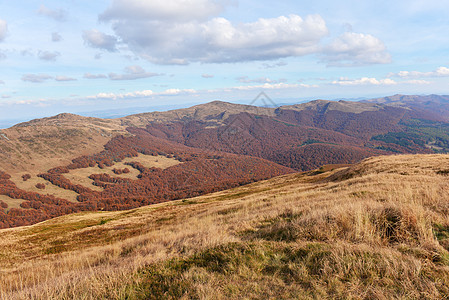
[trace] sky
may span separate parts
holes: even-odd
[[[349,0],[343,1],[321,0],[310,1],[294,0],[279,1],[253,0],[77,0],[55,1],[0,1],[0,125],[66,112],[90,115],[145,110],[159,110],[187,106],[219,100],[237,103],[251,103],[262,91],[276,103],[295,103],[316,99],[352,99],[378,97],[396,94],[449,94],[449,6],[445,0],[415,0],[377,1]]]

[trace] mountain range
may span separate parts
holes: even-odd
[[[353,164],[369,156],[414,153],[446,153],[449,149],[449,96],[414,96],[397,95],[388,97],[357,102],[317,100],[306,103],[276,107],[264,107],[216,101],[183,109],[160,112],[143,113],[115,119],[103,119],[67,114],[25,122],[0,131],[0,206],[0,227],[4,228],[30,224],[73,212],[92,210],[122,210],[172,200],[192,197],[286,174],[313,170],[325,165]]]

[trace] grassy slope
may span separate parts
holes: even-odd
[[[205,298],[323,298],[449,298],[449,155],[414,155],[370,158],[355,166],[329,171],[326,167],[316,172],[288,175],[226,191],[191,199],[160,204],[128,211],[87,213],[65,216],[31,226],[0,231],[0,295],[8,299],[43,298],[81,298],[85,299],[110,298],[178,298],[182,297]]]
[[[54,167],[70,163],[73,158],[83,155],[87,155],[97,153],[103,150],[105,145],[112,137],[122,134],[127,134],[124,127],[120,125],[119,121],[80,117],[81,116],[63,114],[50,118],[39,119],[24,123],[0,131],[9,139],[0,138],[0,169],[14,175],[19,172],[43,172]]]

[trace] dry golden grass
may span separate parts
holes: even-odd
[[[58,166],[69,164],[74,157],[93,154],[104,150],[104,145],[113,137],[120,134],[127,134],[124,128],[116,124],[118,121],[89,118],[77,117],[60,118],[54,117],[40,120],[2,130],[9,140],[4,139],[0,139],[0,169],[12,175],[17,172],[32,172],[39,173]]]
[[[165,156],[160,156],[162,155],[156,156],[139,154],[138,157],[128,158],[126,158],[121,162],[116,165],[120,168],[130,167],[125,165],[123,163],[136,161],[142,164],[146,167],[151,168],[149,167],[154,167],[164,169],[174,166],[181,163],[179,161],[173,158],[168,158]]]
[[[22,199],[14,199],[9,197],[5,195],[0,195],[0,200],[8,204],[8,207],[3,211],[8,211],[12,208],[20,208],[20,204],[24,201],[26,200]]]
[[[342,298],[365,299],[413,298],[443,299],[449,296],[449,155],[406,155],[371,158],[351,167],[329,171],[288,175],[230,190],[199,197],[119,212],[97,212],[69,215],[26,227],[2,230],[0,244],[0,295],[5,299],[75,299],[218,298]]]

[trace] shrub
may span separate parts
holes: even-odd
[[[36,185],[36,189],[37,188],[42,190],[45,189],[45,184],[41,183],[37,183]]]

